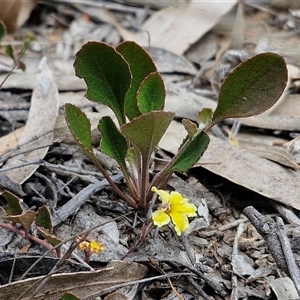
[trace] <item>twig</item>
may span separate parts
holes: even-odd
[[[267,246],[275,261],[278,267],[282,269],[286,273],[288,274],[288,269],[282,248],[276,232],[277,231],[275,222],[271,219],[266,217],[261,214],[252,206],[247,206],[243,211],[244,215],[249,219],[260,235],[265,239]]]
[[[289,239],[287,237],[284,225],[282,218],[278,217],[276,217],[276,221],[277,233],[286,261],[289,273],[290,276],[296,288],[297,292],[300,298],[300,275],[299,270],[294,258]]]
[[[101,180],[93,184],[91,184],[82,190],[63,206],[53,214],[53,226],[55,226],[64,221],[71,215],[75,213],[86,200],[92,195],[108,186],[109,184],[106,179]],[[123,178],[123,176],[121,173],[114,175],[111,176],[111,180],[116,181],[117,181]]]
[[[0,84],[0,90],[4,84],[9,77],[12,73],[13,71],[18,65],[29,46],[29,44],[24,47],[26,48],[23,48],[18,58],[15,62],[12,68],[1,83]]]
[[[193,267],[194,268],[189,267],[191,271],[192,271],[202,278],[207,284],[211,287],[219,294],[224,297],[228,295],[227,291],[220,285],[212,280],[209,275],[204,274],[201,269],[200,271],[201,266],[198,264],[196,264],[196,262],[190,246],[186,235],[182,234],[181,239],[181,241],[190,260]],[[201,290],[200,294],[205,300],[209,300],[210,299],[206,293],[198,286],[198,291]]]
[[[171,280],[169,279],[171,278],[167,278],[167,279],[172,290],[179,300],[184,300],[184,299],[178,292],[173,285]],[[149,258],[150,262],[151,265],[162,274],[166,274],[162,268],[157,264],[159,263],[156,263],[156,261]]]
[[[232,266],[234,269],[234,261],[236,261],[235,256],[239,255],[238,254],[238,247],[239,239],[244,230],[244,224],[242,223],[240,223],[236,232],[235,238],[234,239],[232,255]],[[238,291],[237,276],[236,276],[233,271],[232,276],[232,290],[230,299],[232,300],[236,300],[239,298],[238,295]]]
[[[12,280],[15,267],[16,260],[17,256],[16,257],[16,252],[15,252],[13,261],[10,274],[9,278],[8,283],[11,283]]]
[[[187,276],[186,278],[190,283],[198,292],[201,297],[205,300],[209,300],[211,299],[196,282],[193,278],[193,276]],[[177,271],[180,272],[181,270],[175,263],[171,262],[167,262],[168,266],[169,265]]]

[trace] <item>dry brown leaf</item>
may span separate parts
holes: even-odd
[[[15,149],[18,145],[18,141],[19,141],[24,131],[25,127],[22,127],[0,138],[0,157],[1,157],[6,153],[11,150]]]
[[[208,170],[221,176],[237,184],[245,187],[266,197],[277,201],[286,205],[300,210],[300,203],[299,199],[300,187],[299,183],[300,177],[300,173],[283,167],[279,165],[240,148],[231,146],[226,142],[211,136],[211,142],[200,163],[206,163],[203,167]],[[219,164],[208,164],[211,163],[215,163],[219,161]]]
[[[203,64],[215,56],[217,49],[216,37],[214,33],[210,31],[209,32],[205,34],[202,38],[190,47],[185,54],[188,60],[194,62],[198,63],[202,65],[201,67],[203,68]]]
[[[36,87],[33,91],[29,116],[25,129],[19,142],[19,149],[13,153],[16,154],[21,154],[8,159],[1,171],[8,170],[4,172],[10,179],[18,183],[22,183],[31,176],[38,166],[33,164],[14,169],[10,169],[22,165],[27,162],[39,160],[43,158],[52,142],[53,136],[53,132],[59,105],[57,89],[53,81],[51,73],[44,58],[41,62],[40,67],[40,73],[37,77]]]
[[[58,274],[52,275],[50,279],[38,294],[33,298],[36,300],[58,300],[66,292],[72,292],[78,297],[84,297],[84,299],[95,299],[97,295],[99,295],[103,289],[109,288],[122,283],[131,282],[143,278],[146,274],[148,270],[146,266],[134,262],[112,261],[105,269],[94,272],[80,272],[64,274]],[[34,291],[37,286],[31,286],[44,276],[28,279],[0,286],[1,300],[6,300],[17,299],[22,292],[23,292],[28,288],[30,289],[22,296],[21,300],[28,300],[30,296]]]
[[[193,0],[188,2],[177,2],[170,6],[155,13],[143,24],[142,29],[143,33],[137,36],[137,42],[144,46],[148,46],[148,37],[144,32],[148,32],[150,39],[150,45],[153,46],[163,48],[178,54],[183,54],[187,49],[207,32],[217,24],[221,17],[232,9],[236,4],[238,0],[233,0],[229,1],[225,0],[214,2],[216,1],[204,1]]]
[[[239,141],[239,145],[243,148],[259,156],[270,160],[285,166],[292,168],[296,170],[300,170],[300,165],[299,165],[295,162],[293,158],[284,148],[280,147],[273,146],[256,143],[245,141]]]
[[[11,0],[9,1],[1,1],[0,20],[2,20],[6,27],[9,32],[13,32],[14,31],[23,24],[25,23],[25,22],[29,17],[31,12],[34,8],[36,5],[36,1],[34,0]]]
[[[103,299],[105,300],[128,300],[128,298],[122,293],[117,291],[115,292],[114,292],[108,295]]]
[[[202,167],[237,184],[247,188],[257,193],[286,205],[300,210],[300,203],[299,199],[300,191],[300,173],[296,171],[283,167],[278,164],[262,158],[239,147],[231,146],[228,142],[212,137],[207,150],[199,162]],[[180,123],[172,122],[164,138],[158,146],[172,153],[176,153],[179,145],[186,134],[183,127]]]
[[[184,56],[176,54],[168,50],[156,47],[146,47],[145,49],[148,51],[152,58],[157,68],[160,73],[183,73],[192,75],[196,75],[197,74],[197,70]]]
[[[295,299],[299,298],[299,295],[293,282],[291,278],[287,277],[280,277],[282,278],[271,279],[269,283],[277,298],[277,299],[284,300],[288,300]]]

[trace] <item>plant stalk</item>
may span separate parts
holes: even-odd
[[[149,198],[149,194],[152,186],[156,186],[158,189],[162,188],[165,183],[166,183],[166,179],[167,179],[172,175],[173,171],[168,171],[168,170],[172,165],[175,161],[183,152],[189,145],[192,141],[192,139],[187,139],[187,140],[179,150],[174,156],[165,166],[160,172],[156,174],[150,184],[150,186],[147,192],[147,198]],[[198,134],[202,133],[201,132],[201,131],[197,133]]]
[[[137,205],[135,201],[124,194],[112,180],[100,162],[91,155],[89,155],[89,157],[95,165],[100,171],[108,182],[120,197],[125,201],[132,207],[136,209],[137,207]]]

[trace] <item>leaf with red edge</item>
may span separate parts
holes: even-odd
[[[134,119],[129,123],[123,126],[122,126],[121,130],[124,136],[128,138],[139,150],[144,158],[149,158],[170,124],[175,114],[172,112],[157,111],[153,111],[147,114],[144,114]]]
[[[80,110],[79,108],[72,104],[68,103],[64,105],[64,108],[65,118],[68,126],[73,136],[76,140],[79,145],[85,153],[89,153],[93,151],[92,149],[91,132],[91,125],[89,120],[85,114],[85,113]]]
[[[2,193],[2,195],[5,199],[7,201],[6,212],[10,215],[18,215],[22,214],[23,210],[21,206],[21,201],[17,196],[10,192],[6,190]]]
[[[144,79],[139,88],[137,94],[137,103],[138,107],[142,114],[144,114],[154,110],[163,110],[165,101],[165,91],[164,84],[163,80],[161,76],[158,72],[155,72],[150,74]]]
[[[125,59],[128,62],[132,76],[132,84],[126,96],[125,107],[125,111],[127,116],[130,120],[141,115],[141,111],[138,107],[137,100],[137,93],[140,86],[143,80],[151,73],[157,71],[156,67],[152,59],[146,51],[139,45],[132,41],[125,41],[117,46],[116,49]]]
[[[214,112],[212,123],[211,125],[215,124],[226,118],[247,117],[259,114],[265,111],[275,104],[283,92],[287,82],[287,70],[285,61],[283,57],[274,53],[261,53],[239,64],[225,79],[222,83],[218,99],[218,105]]]
[[[125,101],[126,95],[131,85],[131,73],[128,64],[122,55],[113,47],[101,42],[88,42],[77,52],[74,66],[77,76],[84,79],[87,85],[87,91],[85,96],[90,100],[104,104],[111,108],[115,114],[120,124],[124,124],[126,122],[125,115]]]

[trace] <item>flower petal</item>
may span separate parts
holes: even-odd
[[[187,198],[183,198],[180,193],[176,192],[171,192],[170,197],[170,203],[171,211],[175,211],[179,212],[186,213],[189,217],[196,216],[197,207],[193,204],[192,203],[188,203],[189,200]]]
[[[94,241],[91,241],[90,245],[90,249],[91,253],[95,253],[97,254],[104,250],[105,249],[105,245],[101,243],[100,243],[96,240],[92,240]]]
[[[170,221],[170,216],[167,214],[162,210],[158,210],[152,213],[152,217],[154,225],[161,227],[169,223]]]
[[[175,230],[177,234],[177,235],[181,235],[181,232],[185,231],[189,228],[189,224],[187,216],[185,213],[181,213],[177,211],[171,211],[170,214],[172,221],[175,226]]]
[[[164,203],[169,203],[170,201],[170,194],[167,192],[163,190],[159,190],[155,187],[153,186],[151,189],[152,192],[154,192],[159,195],[160,198],[162,202],[162,203],[166,204]]]

